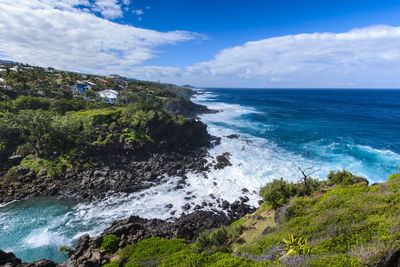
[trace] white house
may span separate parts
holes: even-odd
[[[100,97],[104,99],[109,102],[114,102],[115,100],[119,95],[120,94],[116,91],[112,90],[104,90],[99,92]]]

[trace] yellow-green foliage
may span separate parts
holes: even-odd
[[[344,259],[341,266],[357,266],[358,261],[362,264],[376,264],[386,255],[400,248],[400,179],[392,178],[387,182],[379,185],[367,186],[364,182],[352,185],[338,185],[320,197],[297,197],[290,200],[286,212],[286,219],[282,225],[278,225],[272,228],[267,235],[261,237],[255,242],[240,248],[241,252],[258,256],[276,247],[284,247],[283,239],[291,234],[299,237],[308,239],[308,245],[312,248],[310,257],[321,258],[318,262],[330,262],[325,257],[329,255],[337,259]],[[352,262],[350,265],[345,262]]]
[[[400,180],[400,174],[393,174],[389,176],[388,182],[395,181],[396,180]]]
[[[210,251],[227,250],[228,246],[227,245],[228,241],[232,241],[235,239],[239,238],[243,231],[243,226],[239,223],[228,226],[230,227],[224,226],[215,229],[211,231],[207,230],[201,233],[195,242],[193,243],[192,248],[195,252]]]
[[[108,255],[117,251],[119,242],[120,242],[120,238],[112,234],[110,234],[103,236],[103,238],[101,248],[101,250],[105,251]]]
[[[343,254],[336,254],[338,255],[330,256],[326,256],[320,257],[314,260],[310,260],[307,262],[307,266],[316,267],[324,267],[328,266],[333,267],[361,267],[362,265],[359,261],[358,259],[352,258],[349,257]]]
[[[147,239],[143,240],[134,245],[128,245],[119,252],[120,259],[125,259],[127,262],[125,267],[142,266],[186,266],[195,267],[218,266],[266,266],[264,262],[255,262],[250,259],[234,257],[230,253],[222,252],[211,253],[207,252],[195,253],[183,239],[175,239],[169,240],[157,237]],[[117,260],[104,266],[110,267],[117,266],[118,262]]]
[[[129,245],[120,251],[119,256],[129,260],[127,261],[135,264],[143,264],[146,262],[158,263],[164,257],[185,249],[187,246],[186,241],[182,239],[174,239],[170,240],[164,239],[157,237],[152,238],[146,239],[140,242],[135,245]]]
[[[48,177],[53,177],[58,175],[61,174],[63,163],[60,159],[60,161],[54,160],[56,161],[46,159],[44,158],[37,158],[36,156],[32,155],[28,155],[27,157],[22,160],[19,166],[21,167],[28,168],[32,171],[39,173],[43,170],[46,171]]]
[[[124,109],[124,108],[113,109],[111,108],[107,108],[105,109],[93,109],[72,113],[73,116],[89,118],[93,120],[93,123],[97,124],[101,124],[106,123],[108,124],[113,122],[117,120]]]
[[[292,183],[287,182],[282,178],[273,181],[265,186],[261,188],[260,193],[259,193],[262,198],[274,208],[276,208],[283,205],[284,204],[288,201],[290,197],[296,195],[296,189],[294,184]]]
[[[119,261],[115,261],[102,265],[102,267],[119,267]]]
[[[289,235],[288,238],[284,238],[282,241],[286,244],[283,250],[286,253],[282,256],[284,257],[288,256],[305,255],[310,254],[311,250],[311,249],[306,238],[300,237],[296,237],[293,235]]]
[[[361,177],[352,174],[352,173],[345,170],[341,170],[343,171],[331,171],[327,176],[329,183],[334,184],[343,184],[345,185],[352,184],[362,181],[360,180],[365,178]]]
[[[235,257],[228,253],[218,252],[214,254],[211,254],[204,252],[198,254],[186,249],[187,250],[182,250],[177,253],[171,255],[162,260],[160,266],[166,267],[169,266],[195,267],[204,267],[208,266],[213,267],[238,266],[266,266],[261,262],[255,262],[250,259]]]

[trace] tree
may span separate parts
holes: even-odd
[[[301,167],[300,165],[294,164],[301,174],[302,175],[299,180],[299,184],[300,183],[304,186],[304,190],[303,190],[305,195],[310,195],[314,190],[315,192],[316,188],[314,188],[320,184],[314,179],[310,176],[317,172],[321,170],[321,167],[315,167],[315,165],[305,168]]]

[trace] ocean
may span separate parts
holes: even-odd
[[[188,175],[188,184],[184,189],[173,190],[180,178],[172,177],[164,183],[143,191],[131,194],[119,194],[102,200],[89,203],[79,203],[51,198],[42,198],[11,203],[0,207],[0,249],[13,252],[25,261],[32,261],[45,258],[59,262],[66,259],[58,253],[58,247],[62,245],[72,246],[77,237],[85,233],[92,235],[98,234],[113,221],[132,215],[137,215],[147,218],[155,218],[168,219],[172,217],[165,205],[172,203],[176,212],[174,216],[179,216],[183,211],[181,207],[188,201],[184,199],[187,192],[192,192],[198,197],[189,201],[193,207],[203,201],[216,202],[208,195],[214,195],[232,202],[244,194],[250,198],[250,204],[257,205],[259,188],[274,179],[282,177],[291,181],[297,181],[301,176],[296,166],[318,170],[313,176],[319,179],[325,179],[330,170],[345,169],[368,179],[371,184],[385,181],[391,173],[400,172],[396,166],[400,164],[400,90],[291,89],[218,89],[208,88],[199,90],[200,94],[194,97],[192,101],[220,111],[219,113],[202,115],[201,120],[206,124],[211,135],[222,137],[221,144],[209,150],[213,157],[229,151],[232,166],[219,170],[214,170],[208,174],[208,179],[193,173]],[[239,138],[227,138],[232,134],[238,134]],[[249,193],[242,193],[243,188],[248,189]]]

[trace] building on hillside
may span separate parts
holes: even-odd
[[[106,83],[108,83],[108,81],[103,79],[97,78],[95,79],[105,84]]]
[[[6,84],[5,79],[1,78],[0,79],[0,88],[2,88],[6,90],[12,90],[12,87],[11,86]]]
[[[99,92],[99,96],[104,99],[108,102],[116,102],[114,101],[118,98],[119,94],[117,91],[113,90],[104,90]]]
[[[73,87],[77,93],[82,93],[87,92],[87,91],[92,89],[91,83],[90,85],[89,83],[78,80],[77,80],[75,84],[74,83]]]

